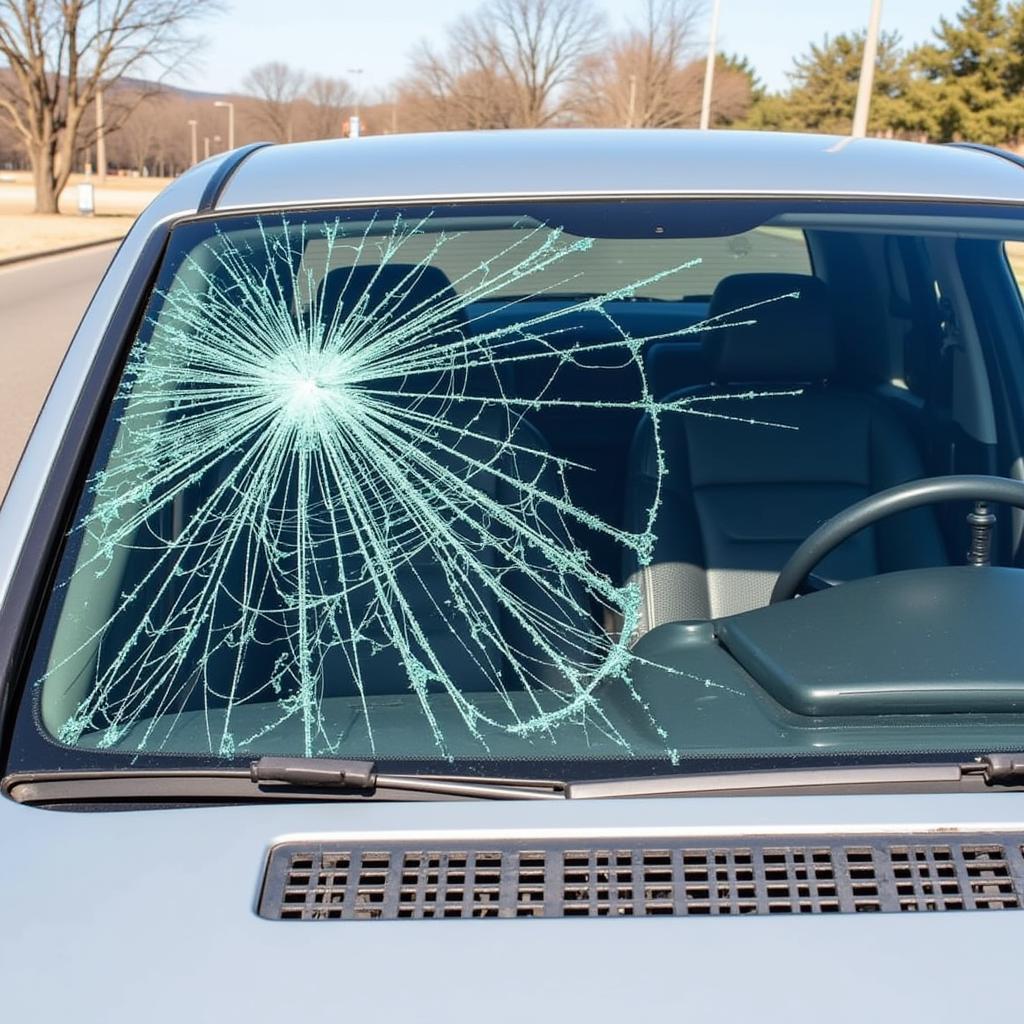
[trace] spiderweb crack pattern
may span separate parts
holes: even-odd
[[[577,537],[590,530],[649,562],[660,496],[656,494],[642,531],[626,532],[573,502],[566,474],[581,467],[551,452],[529,427],[530,413],[562,407],[628,409],[649,414],[657,441],[660,417],[679,413],[758,423],[742,416],[742,400],[767,394],[729,395],[729,411],[700,396],[659,402],[648,386],[640,340],[623,330],[607,307],[694,261],[601,295],[548,307],[524,304],[572,286],[557,265],[595,243],[545,226],[530,228],[440,292],[419,299],[417,289],[459,233],[433,229],[430,218],[375,220],[355,230],[342,219],[319,224],[262,221],[250,236],[219,231],[184,260],[195,286],[173,284],[158,294],[124,374],[117,401],[122,414],[109,460],[90,480],[90,504],[73,529],[87,538],[71,579],[125,575],[111,612],[47,671],[94,651],[90,687],[58,732],[66,744],[98,731],[100,747],[173,748],[176,723],[186,708],[204,712],[209,752],[227,757],[245,751],[287,722],[300,721],[305,755],[337,753],[343,741],[328,700],[340,674],[359,696],[371,745],[374,723],[367,697],[377,665],[390,656],[415,696],[439,753],[448,749],[436,709],[446,701],[483,750],[496,732],[556,742],[561,729],[595,730],[628,747],[602,703],[605,688],[630,684],[640,593],[595,569]],[[622,401],[561,398],[555,384],[561,370],[605,354],[636,368],[637,392]],[[584,313],[599,315],[609,328],[602,341],[572,340],[565,318]],[[525,360],[545,368],[536,394],[510,392],[504,382]],[[330,301],[324,278],[339,262],[367,280]],[[474,312],[474,304],[499,301],[512,283],[525,298],[504,300],[501,310],[524,309],[513,322]],[[267,710],[257,730],[237,731],[236,709],[259,704]],[[657,336],[665,339],[726,325],[719,318]],[[407,262],[407,247],[430,237],[427,255]],[[325,254],[312,265],[303,255],[314,238]],[[600,628],[609,612],[621,628]],[[658,474],[666,472],[659,444]]]

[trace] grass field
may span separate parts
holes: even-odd
[[[86,217],[59,215],[14,214],[0,213],[0,259],[42,253],[77,244],[123,237],[133,222],[134,216],[109,215]]]
[[[81,175],[73,175],[60,199],[61,215],[37,215],[32,213],[33,193],[30,175],[26,171],[0,174],[0,259],[46,252],[58,248],[88,242],[120,238],[125,234],[138,214],[167,183],[169,179],[109,177],[102,185],[91,179],[95,187],[95,214],[84,216],[77,213],[77,186],[86,179]]]

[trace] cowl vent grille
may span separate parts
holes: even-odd
[[[779,837],[755,841],[712,838],[544,841],[481,846],[401,843],[384,845],[282,844],[271,850],[259,911],[261,916],[277,920],[354,920],[698,916],[1020,909],[1024,895],[1024,836],[947,836],[931,836]]]

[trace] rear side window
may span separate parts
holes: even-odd
[[[1004,248],[1008,262],[1019,289],[1024,295],[1024,242],[1016,241],[1009,241],[1004,244]]]

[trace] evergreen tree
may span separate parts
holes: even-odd
[[[739,54],[719,54],[716,59],[716,68],[719,67],[745,75],[749,82],[751,97],[755,102],[766,94],[766,89],[755,68],[747,56]]]
[[[849,134],[852,125],[865,39],[865,32],[842,33],[819,44],[812,44],[808,53],[795,59],[793,71],[788,73],[792,84],[788,93],[764,95],[756,101],[746,122],[749,127],[769,129]],[[882,33],[879,41],[869,125],[869,132],[883,132],[888,129],[903,130],[912,118],[907,97],[915,88],[896,33]]]
[[[919,85],[911,100],[918,120],[934,141],[963,139],[990,144],[1018,141],[1024,129],[1024,3],[1014,3],[1005,8],[1000,0],[969,0],[952,20],[943,17],[934,31],[934,42],[916,48],[910,59]]]

